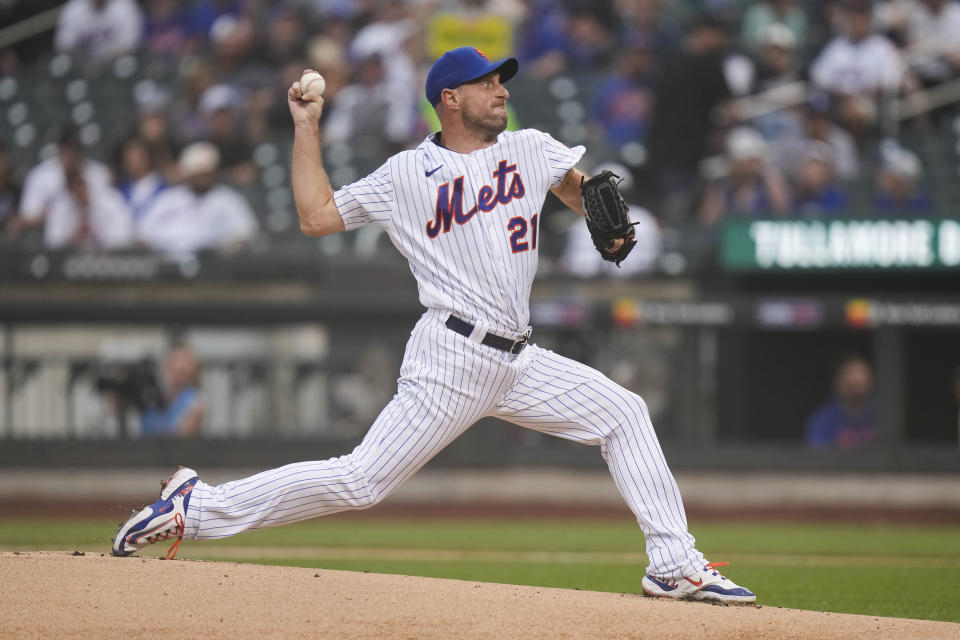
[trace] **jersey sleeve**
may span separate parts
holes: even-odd
[[[334,200],[347,231],[372,223],[377,223],[387,227],[395,209],[395,188],[392,181],[389,162],[367,176],[334,192]]]
[[[567,172],[576,165],[585,152],[585,147],[581,145],[571,148],[558,141],[548,134],[543,132],[538,132],[542,139],[543,153],[548,165],[550,176],[550,188],[558,186],[562,181]]]

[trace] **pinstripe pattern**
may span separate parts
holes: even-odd
[[[525,333],[529,320],[529,296],[537,265],[538,250],[513,253],[509,240],[508,222],[517,216],[529,221],[541,210],[549,188],[557,186],[585,152],[583,146],[570,149],[543,132],[528,130],[501,133],[496,144],[469,154],[457,153],[435,144],[430,136],[414,150],[397,153],[371,175],[337,191],[334,198],[348,230],[372,223],[381,224],[399,251],[406,257],[418,284],[420,301],[426,308],[446,309],[473,324],[486,321],[488,330],[507,336]],[[485,185],[497,186],[493,174],[502,159],[515,166],[525,188],[525,195],[487,211],[480,211],[464,224],[453,223],[450,231],[431,239],[425,232],[425,225],[434,218],[439,188],[445,184],[452,186],[456,178],[463,176],[463,212],[478,204],[477,195]],[[528,230],[524,240],[532,242],[532,230]],[[424,173],[440,168],[429,176]]]
[[[196,483],[186,518],[185,535],[198,539],[222,538],[252,529],[281,525],[346,510],[366,508],[382,500],[481,417],[493,416],[557,437],[598,446],[616,484],[645,534],[652,575],[677,579],[697,573],[706,563],[689,533],[679,491],[665,461],[643,400],[591,368],[531,344],[517,356],[480,344],[487,331],[518,339],[528,328],[530,290],[538,262],[533,230],[548,189],[557,185],[581,157],[584,148],[569,149],[543,132],[503,132],[494,145],[465,155],[452,152],[427,139],[417,149],[394,156],[371,175],[336,192],[335,201],[348,230],[373,223],[382,225],[411,266],[426,311],[414,328],[406,348],[396,393],[354,451],[341,457],[292,464],[218,486]],[[469,338],[450,330],[444,323],[451,312],[478,327]]]
[[[599,445],[617,488],[636,517],[646,539],[651,574],[681,578],[702,568],[706,561],[694,545],[694,539],[687,529],[687,522],[679,490],[665,460],[650,419],[646,405],[640,397],[618,385],[592,368],[532,344],[520,355],[522,372],[493,415],[521,426],[584,444]]]
[[[286,524],[350,509],[368,508],[383,499],[480,418],[491,415],[553,436],[599,446],[619,490],[634,513],[645,535],[651,574],[679,578],[705,563],[688,531],[679,492],[663,457],[643,401],[589,367],[532,344],[516,357],[462,336],[445,328],[446,311],[428,310],[418,322],[408,342],[396,395],[381,413],[360,444],[351,454],[323,461],[300,462],[214,487],[198,481],[192,496],[185,535],[199,539],[221,538],[254,529]]]
[[[466,429],[490,411],[504,395],[513,379],[505,362],[513,356],[472,341],[445,328],[445,313],[430,309],[417,324],[407,344],[397,393],[383,410],[358,447],[348,455],[323,461],[296,463],[212,488],[199,481],[191,499],[186,535],[199,539],[220,538],[246,530],[284,524],[350,509],[369,507],[388,495]]]

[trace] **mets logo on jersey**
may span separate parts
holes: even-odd
[[[478,211],[489,212],[499,205],[506,205],[514,199],[524,198],[525,188],[520,175],[516,173],[517,165],[502,159],[492,175],[496,180],[496,188],[489,185],[482,186],[476,195],[476,204],[464,213],[463,191],[464,175],[454,179],[452,189],[449,182],[442,184],[438,189],[434,219],[426,223],[426,233],[431,238],[435,238],[442,232],[449,232],[454,221],[461,225],[469,221]],[[513,174],[511,178],[508,186],[508,174]]]

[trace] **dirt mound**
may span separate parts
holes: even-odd
[[[767,607],[719,607],[700,603],[668,602],[630,595],[350,572],[198,561],[168,561],[149,558],[115,558],[97,554],[75,555],[63,552],[0,553],[0,571],[5,587],[0,614],[0,637],[69,637],[73,638],[140,637],[232,638],[243,637],[392,638],[692,638],[702,637],[791,638],[863,638],[960,639],[960,624],[813,612]]]

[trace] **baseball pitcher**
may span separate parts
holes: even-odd
[[[617,486],[645,535],[649,566],[640,583],[646,595],[737,603],[754,603],[756,595],[725,577],[694,547],[678,488],[663,456],[644,401],[594,369],[530,343],[529,296],[537,266],[539,215],[548,190],[585,217],[595,244],[605,259],[620,263],[634,246],[633,231],[613,174],[605,173],[589,179],[575,167],[585,148],[569,148],[537,129],[507,132],[507,82],[519,69],[515,58],[493,61],[467,46],[447,52],[430,68],[425,91],[443,127],[414,149],[394,155],[368,177],[333,191],[322,163],[317,134],[324,98],[294,82],[287,95],[295,130],[291,179],[303,233],[321,236],[370,224],[380,224],[408,261],[426,311],[414,327],[406,347],[396,393],[354,451],[338,458],[296,463],[217,486],[206,485],[192,469],[180,468],[164,483],[160,499],[123,523],[113,541],[113,554],[123,557],[159,540],[176,539],[167,556],[173,557],[182,538],[206,540],[374,505],[386,497],[481,417],[492,416],[557,437],[598,446]]]

